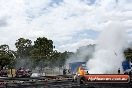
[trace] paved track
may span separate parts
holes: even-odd
[[[131,85],[127,84],[118,84],[120,83],[116,84],[118,83],[114,84],[99,84],[95,83],[91,84],[79,85],[76,83],[74,83],[70,81],[55,81],[57,82],[53,82],[49,83],[51,82],[47,83],[45,82],[31,83],[23,83],[13,84],[9,84],[1,85],[1,87],[0,88],[132,88]]]
[[[18,81],[18,83],[14,82],[15,83],[11,82],[13,83],[10,82],[5,84],[1,84],[0,87],[1,88],[132,88],[131,86],[132,86],[131,84],[121,83],[115,83],[107,84],[109,83],[104,84],[103,82],[103,84],[99,83],[101,84],[97,83],[99,84],[95,83],[91,83],[83,85],[80,85],[76,83],[71,81],[72,80],[65,79],[67,80],[62,79],[52,80],[51,79],[47,81],[46,80],[42,80],[40,79],[45,79],[45,77],[43,78],[12,78],[14,79],[10,78],[3,78],[5,79],[1,78],[4,80],[11,80]]]

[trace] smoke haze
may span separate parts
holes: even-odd
[[[91,45],[90,45],[79,47],[75,53],[74,52],[74,56],[73,54],[70,58],[68,58],[65,64],[67,69],[68,67],[69,69],[69,63],[80,62],[86,62],[92,57],[95,50],[95,44]]]
[[[124,25],[120,22],[109,22],[100,35],[98,39],[96,48],[95,52],[93,56],[94,57],[90,59],[87,63],[87,65],[89,69],[89,73],[96,74],[104,74],[117,73],[118,68],[121,68],[121,73],[122,71],[122,61],[125,60],[123,53],[124,50],[127,46],[127,39],[125,27],[122,26]]]

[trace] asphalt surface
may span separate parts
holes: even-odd
[[[73,82],[69,79],[60,79],[50,80],[57,77],[47,77],[50,79],[48,81],[42,80],[46,78],[45,77],[41,77],[39,78],[0,78],[2,81],[2,79],[5,80],[13,81],[11,80],[18,81],[18,83],[14,82],[15,83],[11,82],[13,83],[10,82],[5,84],[0,84],[0,88],[132,88],[132,84],[128,83],[87,83],[84,85],[80,85],[75,82]],[[59,79],[60,77],[60,76],[58,77]]]
[[[97,83],[99,84],[95,83],[91,83],[83,85],[80,85],[74,82],[68,81],[56,81],[52,82],[37,82],[33,83],[35,82],[27,83],[16,83],[12,84],[14,83],[9,84],[8,82],[8,84],[0,85],[0,88],[132,88],[132,85],[127,83]]]

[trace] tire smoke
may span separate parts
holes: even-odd
[[[116,74],[119,68],[121,69],[121,73],[122,71],[122,61],[126,59],[125,58],[123,52],[126,47],[127,49],[127,39],[126,32],[125,28],[121,22],[111,22],[107,24],[104,28],[104,29],[100,35],[98,39],[97,44],[94,55],[93,56],[87,63],[87,67],[89,68],[89,73],[92,74]]]

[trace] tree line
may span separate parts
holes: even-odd
[[[65,63],[66,59],[67,59],[74,53],[66,51],[64,52],[57,52],[59,51],[55,50],[55,46],[53,45],[53,41],[45,37],[40,37],[38,38],[33,42],[29,39],[21,38],[18,39],[15,44],[16,50],[17,51],[10,50],[9,46],[5,44],[4,45],[0,45],[0,68],[5,67],[5,66],[9,68],[19,67],[20,65],[23,66],[20,64],[25,64],[25,66],[29,66],[33,68],[38,67],[36,66],[44,67],[48,67],[46,66],[52,67],[56,66],[57,67],[62,67]]]
[[[39,37],[33,43],[30,39],[22,38],[17,39],[15,44],[16,50],[16,51],[11,50],[9,46],[6,44],[0,45],[0,68],[6,67],[11,68],[19,68],[21,66],[29,68],[42,67],[52,67],[50,68],[58,67],[62,67],[64,66],[67,59],[73,56],[77,58],[82,58],[87,59],[93,57],[91,56],[94,51],[94,49],[95,45],[89,45],[81,47],[78,49],[77,50],[75,53],[67,51],[63,52],[57,52],[59,51],[55,50],[55,46],[53,45],[53,41],[45,37]],[[130,48],[129,48],[124,51],[124,53],[125,57],[129,60],[132,61],[132,49]]]

